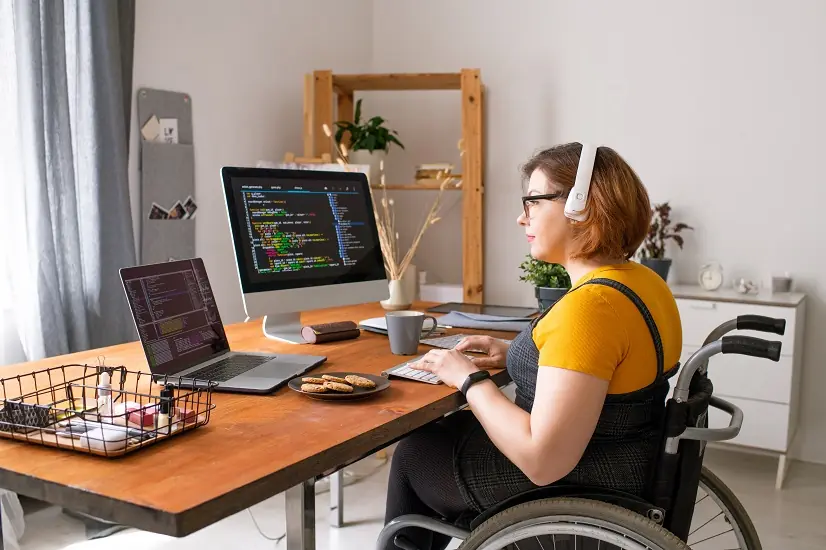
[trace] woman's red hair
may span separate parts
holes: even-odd
[[[629,258],[634,255],[647,234],[651,218],[650,201],[646,190],[636,173],[615,150],[602,146],[597,150],[589,194],[584,212],[587,217],[583,222],[573,222],[572,231],[576,251],[572,257],[587,259],[599,258],[606,259]],[[541,151],[532,157],[522,168],[523,175],[527,180],[537,168],[544,173],[553,186],[567,194],[573,188],[582,147],[580,143],[569,143]]]

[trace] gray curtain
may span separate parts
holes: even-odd
[[[17,294],[15,312],[24,349],[29,360],[133,340],[136,336],[117,271],[136,262],[129,199],[127,173],[134,9],[133,0],[13,0],[24,196],[24,211],[28,256],[17,269],[19,286],[26,291]]]

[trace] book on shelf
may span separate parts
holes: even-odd
[[[443,178],[447,174],[452,172],[454,168],[453,164],[444,162],[445,163],[434,163],[420,164],[416,166],[415,179],[439,179],[440,173]]]

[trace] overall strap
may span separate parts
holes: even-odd
[[[638,295],[627,286],[615,280],[606,278],[597,278],[585,282],[579,287],[589,284],[597,284],[607,286],[616,289],[628,297],[637,308],[643,317],[648,327],[650,333],[653,340],[657,359],[657,381],[662,379],[664,371],[664,356],[663,347],[659,332],[651,314],[647,307]]]

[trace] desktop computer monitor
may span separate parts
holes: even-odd
[[[266,337],[289,342],[302,343],[300,311],[377,301],[388,298],[389,290],[368,181],[364,173],[262,168],[222,167],[222,181],[237,268],[247,319],[264,316],[263,330]]]

